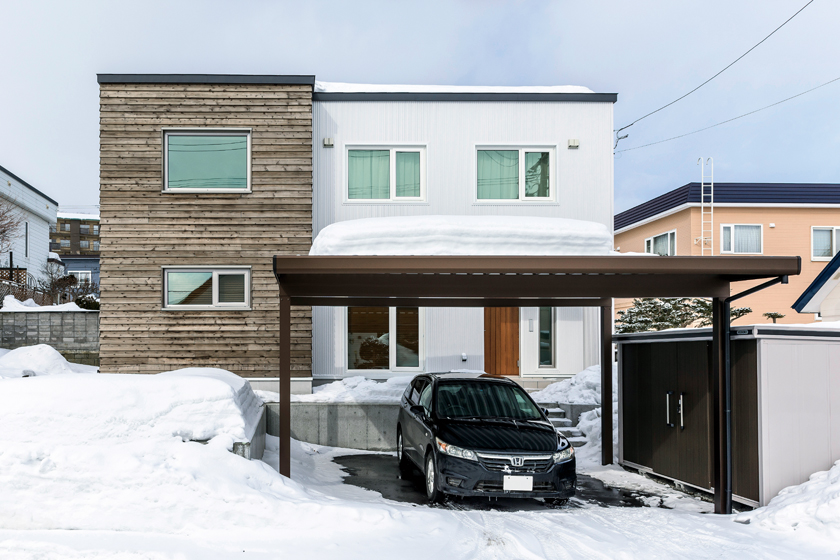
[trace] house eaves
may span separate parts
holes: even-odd
[[[40,196],[58,208],[59,203],[32,186],[22,179],[2,166],[0,166],[0,172],[4,173],[15,180],[22,185]]]
[[[820,310],[820,306],[825,297],[840,283],[840,253],[837,253],[826,265],[820,273],[791,307],[799,313],[818,313]]]

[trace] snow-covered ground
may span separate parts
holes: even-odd
[[[790,492],[790,501],[753,513],[749,524],[735,523],[735,516],[715,516],[696,512],[706,504],[682,495],[671,497],[655,483],[616,469],[599,469],[580,448],[581,470],[657,493],[666,507],[620,508],[591,507],[504,512],[455,510],[398,503],[383,499],[379,494],[340,483],[344,475],[331,458],[353,452],[292,442],[293,480],[276,474],[279,440],[269,437],[265,461],[248,461],[227,451],[229,442],[244,433],[252,400],[226,372],[205,370],[152,376],[106,375],[70,373],[0,380],[0,559],[218,559],[239,558],[376,559],[383,558],[524,559],[738,558],[745,559],[837,558],[840,548],[837,509],[838,475],[834,471]],[[806,533],[790,526],[790,518],[809,528]],[[206,446],[188,439],[211,439]]]
[[[22,302],[16,299],[14,295],[6,295],[3,300],[2,308],[0,308],[0,312],[55,312],[78,311],[82,310],[77,304],[73,302],[57,305],[48,305],[42,306],[38,304],[31,298]]]

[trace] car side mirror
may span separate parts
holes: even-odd
[[[421,416],[425,416],[425,411],[422,405],[414,405],[409,408],[410,412],[416,415]]]
[[[549,410],[547,408],[543,408],[541,409],[543,413],[546,416],[547,418],[549,414]]]

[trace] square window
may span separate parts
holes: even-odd
[[[418,371],[422,368],[423,358],[423,310],[415,307],[348,307],[347,312],[347,370],[367,370],[372,369],[398,371],[405,370]]]
[[[549,201],[553,199],[553,165],[554,151],[550,149],[521,148],[515,149],[504,148],[492,149],[477,149],[476,162],[476,195],[478,200]]]
[[[762,226],[759,224],[721,224],[721,253],[744,254],[762,254]]]
[[[247,309],[250,304],[250,269],[227,269],[197,268],[191,269],[165,268],[163,272],[164,276],[164,307],[168,309],[216,309],[220,308]]]
[[[840,227],[826,226],[820,226],[816,227],[812,227],[812,260],[830,260],[834,255],[838,253],[838,242],[840,242]]]
[[[164,192],[246,192],[250,190],[250,131],[164,131]]]
[[[65,231],[70,231],[70,223],[64,222],[66,223],[62,224],[62,230]]]
[[[347,201],[377,201],[381,202],[396,201],[408,202],[422,201],[425,195],[425,175],[424,171],[425,159],[425,152],[424,148],[404,147],[399,148],[379,147],[354,147],[347,150]]]
[[[89,241],[87,240],[80,240],[79,245],[80,245],[80,249],[89,249]]]
[[[61,238],[60,243],[61,248],[69,248],[70,246],[70,240],[66,239],[62,239]]]
[[[90,226],[87,224],[80,224],[80,234],[88,235],[90,232]]]

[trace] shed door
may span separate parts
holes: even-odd
[[[498,307],[484,309],[484,355],[485,371],[494,374],[515,376],[519,375],[519,308]]]

